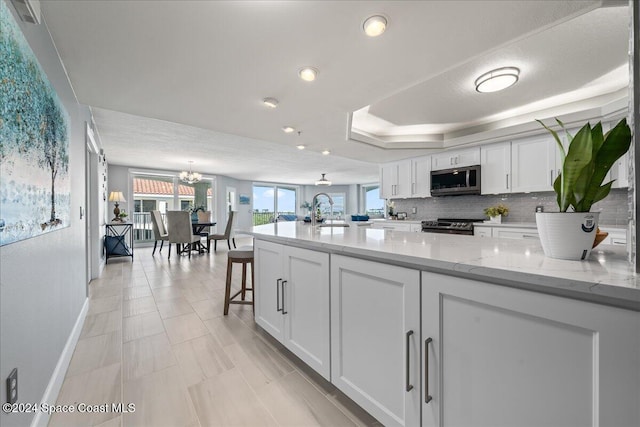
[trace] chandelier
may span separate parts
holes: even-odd
[[[196,172],[192,172],[192,168],[191,166],[193,162],[194,161],[189,161],[189,171],[182,171],[179,176],[180,180],[184,182],[189,184],[193,184],[198,182],[202,179],[202,175],[201,174]]]

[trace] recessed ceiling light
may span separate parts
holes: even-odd
[[[315,68],[311,67],[305,67],[300,70],[299,71],[299,75],[302,80],[310,82],[315,80],[318,72]]]
[[[322,153],[324,155],[329,155],[331,152],[328,150],[323,150]]]
[[[281,129],[286,133],[291,133],[295,131],[295,129],[293,127],[289,126],[285,126]]]
[[[515,67],[503,67],[488,72],[477,78],[475,82],[476,90],[481,93],[487,93],[499,91],[507,88],[513,85],[518,81],[520,70]]]
[[[277,99],[270,97],[268,97],[263,99],[263,104],[268,107],[271,108],[276,108],[279,102]]]
[[[298,148],[296,149],[303,150],[307,147],[306,146],[301,144],[296,146]]]
[[[380,15],[375,15],[366,19],[363,25],[363,29],[366,35],[370,37],[375,37],[379,36],[385,32],[387,25],[387,20],[384,16]]]

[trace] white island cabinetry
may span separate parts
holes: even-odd
[[[640,394],[640,324],[638,313],[621,309],[433,273],[422,272],[422,315],[423,367],[428,384],[423,381],[422,414],[424,426],[498,425],[519,426],[636,426],[640,420],[637,398]],[[425,398],[428,393],[433,398],[427,403]]]
[[[286,346],[291,351],[325,378],[330,381],[329,295],[329,254],[257,240],[254,247],[256,275],[255,306],[255,322]]]
[[[331,303],[332,383],[386,426],[416,426],[420,424],[420,276],[419,271],[381,263],[337,255],[331,255]]]

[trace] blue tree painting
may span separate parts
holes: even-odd
[[[0,1],[0,246],[70,226],[69,138],[68,116],[5,2]]]

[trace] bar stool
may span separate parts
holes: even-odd
[[[242,246],[242,247],[228,251],[227,271],[224,308],[224,315],[228,314],[230,304],[238,304],[253,305],[253,297],[251,301],[245,301],[246,291],[253,291],[254,281],[254,255],[253,246]],[[243,288],[230,297],[231,287],[232,271],[233,263],[242,263],[242,287]],[[251,288],[247,288],[246,283],[246,274],[247,264],[251,264]],[[240,301],[233,301],[238,295],[242,296]]]

